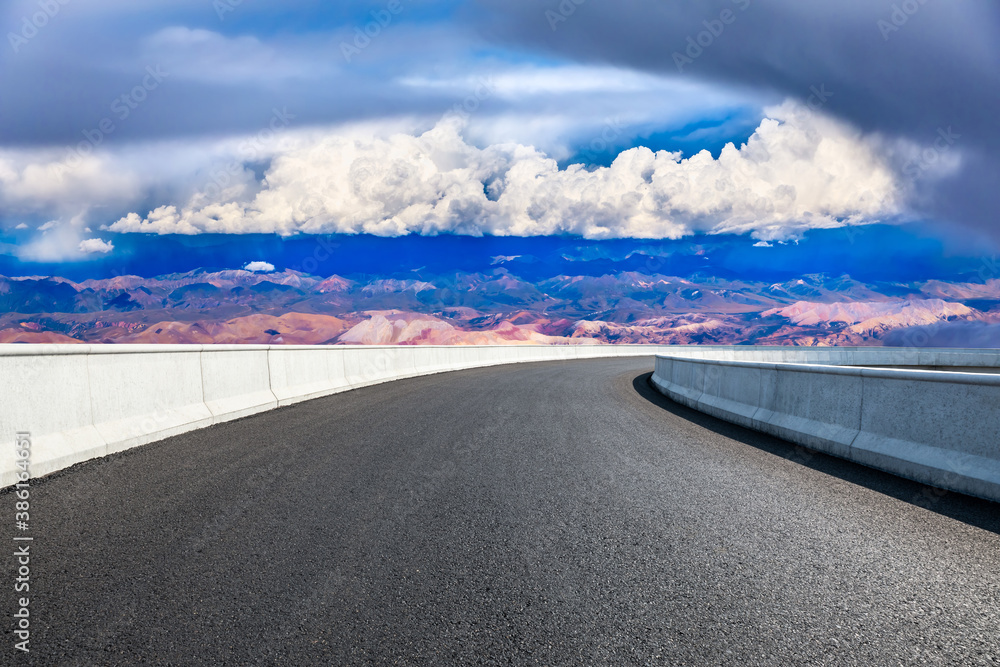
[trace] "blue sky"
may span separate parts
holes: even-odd
[[[476,2],[312,2],[15,0],[0,10],[5,39],[0,52],[0,265],[5,273],[116,271],[145,255],[178,253],[178,268],[196,237],[226,238],[230,258],[320,235],[373,235],[416,244],[415,237],[441,235],[681,241],[712,236],[740,248],[763,242],[788,247],[842,226],[894,225],[893,243],[928,254],[927,233],[971,256],[995,252],[999,132],[989,110],[999,108],[1000,8],[984,0],[953,5],[852,0],[837,4],[783,0]]]

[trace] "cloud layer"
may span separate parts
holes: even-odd
[[[923,145],[931,144],[942,130],[960,135],[950,149],[963,151],[964,163],[949,177],[921,185],[920,196],[912,201],[925,216],[985,229],[997,238],[996,211],[1000,204],[1000,126],[987,110],[1000,108],[1000,4],[992,0],[970,0],[960,3],[919,0],[844,0],[836,3],[795,0],[701,0],[697,2],[659,2],[655,0],[622,0],[618,2],[483,0],[469,16],[484,36],[509,48],[515,46],[582,63],[598,63],[752,89],[805,99],[820,85],[833,93],[824,102],[824,111],[868,132],[879,132]],[[932,165],[936,155],[930,152],[907,165],[912,172]],[[553,22],[547,12],[554,12],[560,17]]]
[[[700,0],[696,2],[542,0],[404,3],[405,8],[350,60],[341,53],[385,1],[232,3],[224,14],[204,0],[153,0],[138,8],[121,0],[63,4],[39,29],[25,27],[40,6],[37,0],[11,0],[0,12],[0,24],[26,40],[0,48],[0,66],[11,94],[0,98],[0,253],[39,258],[100,259],[104,253],[82,254],[88,227],[157,232],[323,232],[517,234],[674,237],[697,231],[746,231],[763,241],[795,237],[804,229],[904,217],[952,223],[955,238],[973,225],[999,239],[994,213],[1000,205],[1000,130],[989,110],[1000,107],[1000,6],[993,0],[968,0],[960,5],[920,0],[846,0],[835,4],[795,0]],[[461,131],[446,123],[426,133],[444,111],[472,99],[474,110]],[[774,109],[762,123],[761,109],[787,98],[815,103],[824,116]],[[645,146],[624,152],[606,169],[556,168],[572,159],[603,164],[624,147]],[[690,152],[706,146],[715,153],[726,139],[738,142],[716,159]],[[281,141],[260,138],[278,128]],[[59,230],[37,227],[55,218]],[[745,149],[738,145],[761,123]],[[655,152],[665,147],[691,157]]]
[[[610,166],[589,170],[578,164],[561,170],[554,159],[530,146],[509,143],[477,148],[462,138],[460,122],[448,118],[421,135],[396,134],[378,138],[351,131],[331,132],[300,141],[275,154],[256,194],[244,200],[219,197],[219,188],[197,194],[184,205],[164,205],[143,216],[133,212],[110,226],[110,231],[158,233],[367,233],[385,236],[444,233],[514,235],[576,234],[589,238],[676,238],[696,232],[749,232],[761,240],[797,237],[804,229],[870,222],[899,214],[901,191],[891,168],[882,158],[877,140],[861,136],[846,125],[790,103],[772,109],[745,146],[727,145],[716,159],[706,151],[690,156],[638,147],[622,152]]]

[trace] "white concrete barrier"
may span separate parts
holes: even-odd
[[[732,346],[659,346],[663,353],[679,358],[781,363],[799,363],[824,365],[882,367],[915,367],[941,369],[960,368],[1000,370],[1000,357],[996,350],[970,349],[858,347]],[[627,350],[637,346],[621,346]]]
[[[347,379],[353,388],[362,387],[390,380],[410,377],[417,374],[412,351],[405,346],[394,347],[388,346],[359,346],[350,348],[344,358]],[[439,362],[443,367],[447,367],[447,352],[438,347],[432,354],[432,363]]]
[[[213,416],[205,402],[203,378],[201,367],[201,345],[164,346],[138,345],[125,348],[120,352],[111,346],[92,346],[87,356],[89,390],[93,413],[93,424],[105,442],[109,454],[214,423]]]
[[[933,371],[889,367],[898,361],[915,366],[938,366],[998,369],[999,352],[899,350],[854,350],[806,352],[758,349],[747,356],[822,359],[824,363],[785,363],[725,360],[731,350],[717,350],[719,358],[684,358],[671,349],[668,356],[658,356],[652,382],[661,392],[680,403],[725,420],[768,433],[798,444],[934,486],[1000,502],[1000,373]],[[866,362],[879,367],[839,366],[832,364]],[[698,351],[711,355],[711,348]]]
[[[10,345],[0,360],[0,377],[4,383],[0,387],[0,428],[3,466],[0,485],[7,486],[15,482],[14,445],[16,432],[29,432],[31,437],[31,473],[36,476],[44,475],[92,458],[107,455],[106,443],[94,425],[87,361],[90,345],[62,345],[46,346],[44,354],[39,354],[38,346],[18,346]]]
[[[340,347],[300,348],[273,346],[268,351],[268,363],[270,374],[270,387],[279,405],[282,406],[347,390],[352,387],[347,377],[345,361],[346,350]]]
[[[248,346],[227,345],[223,346],[205,346],[201,352],[201,368],[205,404],[212,414],[214,424],[277,407],[278,401],[271,388],[271,372],[269,366],[269,352],[267,346]]]

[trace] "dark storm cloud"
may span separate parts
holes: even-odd
[[[105,117],[116,123],[111,142],[255,132],[276,108],[289,108],[299,125],[334,123],[401,114],[438,114],[455,102],[453,96],[398,86],[396,78],[412,69],[414,52],[427,67],[454,60],[475,38],[454,24],[413,24],[430,10],[410,5],[396,14],[386,14],[389,0],[347,3],[320,3],[310,0],[290,0],[282,12],[247,2],[221,0],[227,8],[220,16],[211,0],[166,2],[155,0],[141,7],[115,0],[18,0],[0,10],[0,83],[0,146],[62,145],[78,142]],[[115,103],[141,84],[149,66],[166,73],[164,84],[148,94],[124,123]],[[358,39],[356,32],[373,24],[378,34]],[[349,61],[343,53],[343,43],[354,47]]]
[[[659,0],[485,0],[465,16],[490,40],[584,61],[598,61],[680,76],[710,78],[733,85],[768,89],[813,103],[863,129],[906,138],[927,147],[938,141],[938,149],[898,165],[901,171],[920,180],[951,150],[966,158],[962,170],[920,198],[924,212],[993,230],[1000,199],[999,177],[1000,131],[996,119],[1000,106],[1000,4],[992,0],[971,0],[959,3],[942,0],[710,0],[679,2]],[[950,129],[952,143],[937,140]]]

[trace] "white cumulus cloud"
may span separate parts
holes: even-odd
[[[367,233],[385,236],[444,233],[514,235],[578,234],[588,238],[676,238],[696,232],[751,233],[762,241],[795,238],[805,229],[871,222],[901,213],[901,191],[894,173],[880,151],[880,144],[840,122],[790,103],[772,109],[744,146],[727,145],[716,159],[706,151],[685,158],[680,154],[637,147],[622,152],[609,167],[588,170],[579,164],[560,169],[554,159],[532,147],[510,142],[478,148],[462,138],[460,123],[444,121],[422,135],[395,134],[381,137],[346,130],[329,132],[288,145],[276,153],[257,193],[245,200],[212,199],[200,192],[185,204],[166,204],[142,216],[133,212],[110,226],[111,231],[167,233]]]
[[[104,241],[98,238],[92,238],[81,241],[78,247],[79,251],[88,254],[106,254],[111,252],[114,248],[113,243]]]
[[[275,266],[269,262],[261,261],[254,261],[249,263],[244,267],[246,271],[259,272],[272,272],[275,270]]]

